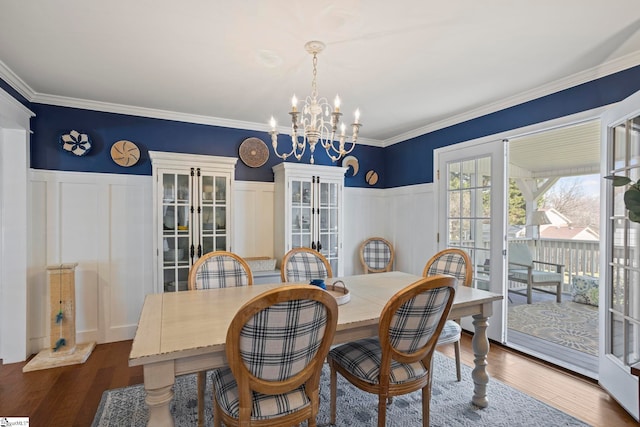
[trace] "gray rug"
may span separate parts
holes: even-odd
[[[489,407],[481,410],[470,403],[473,387],[470,368],[463,365],[463,380],[459,384],[455,378],[455,364],[453,360],[438,353],[434,359],[434,372],[430,419],[431,426],[449,427],[454,426],[588,426],[578,420],[496,380],[491,379],[488,387]],[[105,391],[93,422],[92,427],[146,426],[148,414],[144,401],[144,390],[142,385]],[[377,397],[360,391],[338,376],[338,389],[337,426],[369,426],[377,424]],[[197,424],[197,403],[195,374],[177,378],[171,411],[175,418],[177,427],[193,426]],[[421,391],[394,398],[387,412],[387,426],[421,426]],[[329,368],[325,365],[321,382],[321,405],[318,424],[329,423]],[[205,409],[206,425],[212,425],[211,384],[209,379],[206,398],[207,405]]]
[[[569,301],[560,303],[553,301],[547,301],[531,304],[515,305],[509,306],[508,321],[508,327],[517,331],[594,356],[598,357],[598,307]]]

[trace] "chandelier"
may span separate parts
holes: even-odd
[[[272,115],[270,122],[271,128],[270,132],[273,149],[276,156],[285,160],[292,155],[299,161],[304,153],[308,144],[311,155],[310,164],[314,164],[314,153],[317,142],[325,149],[330,159],[334,162],[352,151],[356,144],[360,126],[359,119],[360,113],[358,108],[355,112],[355,119],[351,126],[352,132],[350,143],[347,137],[345,124],[340,122],[340,98],[336,95],[333,108],[325,98],[318,98],[317,81],[317,55],[325,48],[325,44],[319,41],[310,41],[305,44],[305,50],[313,56],[313,74],[311,95],[306,97],[300,112],[297,107],[298,100],[294,94],[292,98],[292,108],[290,112],[292,123],[291,141],[292,145],[291,152],[279,154],[277,150],[277,135],[276,122]],[[337,136],[337,147],[336,143],[336,134],[340,126],[340,132]],[[344,145],[349,145],[348,150]]]

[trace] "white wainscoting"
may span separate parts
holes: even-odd
[[[29,323],[28,327],[31,349],[35,353],[48,345],[50,333],[49,306],[46,266],[77,262],[75,279],[76,297],[76,322],[77,342],[111,342],[133,338],[145,294],[152,293],[152,219],[151,176],[141,176],[32,170],[31,176],[32,198],[29,286]]]
[[[253,257],[266,256],[271,258],[275,257],[274,250],[274,183],[243,181],[236,181],[233,196],[233,242],[232,251],[243,257]]]
[[[152,181],[150,176],[141,176],[31,170],[30,255],[28,277],[28,335],[31,352],[35,353],[49,345],[50,325],[46,266],[78,262],[76,270],[76,318],[77,342],[111,342],[133,338],[145,295],[153,292],[152,257]],[[345,188],[345,274],[362,274],[358,253],[360,242],[374,235],[389,239],[397,250],[395,269],[420,274],[426,261],[435,251],[435,200],[431,184],[387,190],[363,188]],[[236,181],[234,188],[233,251],[243,256],[282,256],[274,253],[274,183]]]
[[[434,184],[430,183],[385,190],[385,200],[389,222],[392,226],[390,241],[394,244],[396,255],[395,270],[421,275],[424,267],[429,258],[437,252],[438,244],[436,240],[437,228],[437,210]]]

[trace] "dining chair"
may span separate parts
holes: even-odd
[[[302,282],[307,283],[313,279],[322,279],[331,278],[333,275],[331,266],[326,258],[322,254],[315,250],[304,247],[295,248],[286,253],[281,264],[281,276],[282,282]]]
[[[378,395],[378,427],[385,427],[387,402],[390,397],[407,394],[422,389],[422,414],[424,427],[429,425],[429,409],[431,396],[432,360],[439,336],[451,308],[455,293],[455,279],[446,275],[421,279],[399,291],[388,301],[381,313],[377,338],[366,338],[340,345],[330,350],[327,358],[330,368],[330,420],[333,425],[336,420],[337,372],[360,390]]]
[[[473,274],[470,259],[467,253],[463,250],[455,248],[449,248],[440,251],[430,258],[426,264],[423,271],[423,276],[448,275],[455,277],[463,286],[471,286]],[[459,323],[459,319],[447,321],[438,339],[438,345],[454,344],[457,381],[461,381],[461,366],[460,343],[462,329]]]
[[[392,269],[394,258],[394,249],[390,242],[383,238],[379,237],[372,237],[365,240],[361,245],[359,251],[360,260],[365,274],[372,272],[374,273],[391,271]]]
[[[241,257],[234,253],[225,251],[215,251],[204,254],[194,263],[189,272],[188,279],[188,290],[211,289],[252,285],[253,283],[253,276],[250,268],[247,262]]]
[[[315,427],[319,404],[319,383],[323,364],[333,339],[337,324],[338,308],[335,298],[330,294],[313,285],[291,285],[266,291],[242,306],[231,322],[227,332],[225,352],[229,367],[213,370],[214,394],[213,398],[214,416],[214,426],[221,427],[221,422],[230,426],[273,426],[294,425],[306,420],[309,427]]]
[[[215,251],[204,254],[194,263],[189,272],[188,279],[188,290],[196,290],[211,289],[242,286],[249,286],[253,284],[253,276],[250,268],[247,262],[235,253],[224,251]],[[200,371],[197,378],[198,398],[198,426],[203,426],[204,422],[204,394],[206,386],[206,371]]]

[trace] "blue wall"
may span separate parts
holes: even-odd
[[[236,167],[236,180],[273,182],[272,166],[283,161],[272,153],[269,133],[173,121],[47,105],[34,103],[29,106],[36,114],[32,124],[31,167],[37,169],[145,175],[150,175],[152,171],[148,151],[160,151],[238,157],[239,147],[243,140],[250,137],[259,137],[269,145],[270,156],[266,164],[258,168],[250,168],[239,160]],[[133,141],[141,150],[141,159],[136,165],[126,168],[117,165],[110,159],[111,144],[123,139]],[[59,136],[72,130],[88,134],[92,140],[92,149],[85,155],[80,157],[62,150],[59,143]],[[382,148],[357,145],[352,154],[359,159],[360,164],[378,170],[382,169]],[[359,172],[354,178],[348,170],[346,182],[347,186],[365,186],[364,172]],[[316,164],[331,165],[331,161],[323,150],[317,148],[315,156]],[[280,152],[291,144],[289,135],[279,135]],[[303,159],[308,164],[310,155],[307,149]],[[383,188],[384,180],[375,185]]]
[[[1,87],[37,114],[32,120],[31,168],[38,169],[144,175],[152,174],[148,150],[238,157],[238,149],[243,140],[250,137],[259,137],[269,145],[270,157],[267,163],[259,168],[249,168],[239,160],[236,169],[236,180],[273,182],[271,167],[282,161],[271,152],[270,136],[265,132],[220,127],[47,105],[28,102],[0,78]],[[640,89],[640,65],[627,70],[506,109],[442,129],[384,148],[358,145],[351,154],[359,160],[360,170],[356,176],[347,171],[346,185],[350,187],[369,187],[365,180],[366,172],[374,169],[380,178],[375,187],[386,188],[433,182],[433,153],[434,149],[576,113],[619,101]],[[133,141],[141,149],[141,160],[135,165],[126,169],[117,165],[110,158],[111,144],[122,139]],[[86,156],[79,157],[62,150],[58,142],[60,135],[74,129],[91,135],[93,147]],[[315,154],[316,164],[333,164],[320,148]],[[290,144],[290,136],[279,135],[281,151]],[[308,151],[302,161],[308,163]]]
[[[542,122],[599,107],[622,100],[640,89],[640,65],[626,70],[503,110],[422,135],[385,148],[388,175],[385,180],[386,187],[395,187],[428,182],[433,182],[433,151],[438,148]]]

